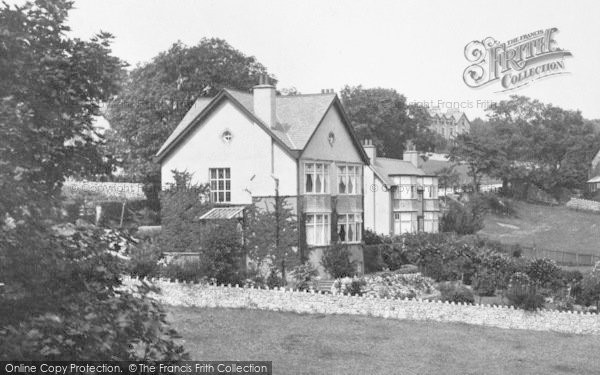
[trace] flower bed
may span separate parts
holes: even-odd
[[[435,288],[435,283],[431,278],[423,276],[421,273],[411,273],[407,274],[402,272],[392,271],[385,271],[367,275],[364,279],[366,283],[364,290],[364,294],[375,297],[386,298],[415,298],[422,299],[431,298],[439,296],[439,291]]]

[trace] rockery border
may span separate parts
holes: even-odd
[[[451,322],[511,329],[522,329],[581,334],[600,334],[600,315],[587,312],[563,312],[552,310],[525,311],[511,307],[456,303],[410,299],[394,299],[330,294],[314,292],[296,291],[288,289],[263,289],[224,285],[211,285],[182,282],[173,282],[163,279],[151,279],[146,281],[161,289],[161,293],[153,296],[160,302],[168,305],[219,308],[241,308],[316,314],[344,314],[370,316],[388,319],[409,320],[425,320],[441,322]],[[122,284],[131,287],[141,281],[126,277]]]

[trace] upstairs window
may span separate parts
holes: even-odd
[[[361,186],[361,176],[362,166],[342,165],[338,167],[338,194],[358,194],[362,191]]]
[[[210,176],[210,181],[211,201],[214,203],[227,203],[231,202],[231,181],[230,168],[212,168],[209,170]]]
[[[329,165],[325,163],[304,163],[305,175],[305,193],[312,194],[325,194],[329,193]]]

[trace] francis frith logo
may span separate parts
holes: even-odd
[[[471,64],[465,70],[463,74],[463,80],[469,87],[476,88],[498,82],[502,88],[498,92],[512,90],[526,85],[536,80],[547,77],[567,73],[564,58],[572,56],[570,51],[559,48],[555,39],[558,29],[553,27],[545,30],[539,30],[512,39],[502,43],[491,37],[486,38],[480,41],[473,41],[466,45],[464,52],[465,57]]]

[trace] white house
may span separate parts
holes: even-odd
[[[327,246],[334,242],[361,244],[363,224],[363,166],[368,163],[368,158],[356,137],[337,96],[330,89],[318,94],[287,96],[277,96],[275,87],[264,80],[252,89],[252,93],[225,89],[213,98],[199,98],[156,154],[160,163],[163,186],[173,181],[172,170],[187,171],[193,174],[193,182],[210,184],[210,200],[222,206],[210,214],[220,217],[256,201],[272,199],[278,191],[298,214],[300,225],[299,248],[318,268],[321,254]],[[351,247],[356,262],[362,267],[362,253],[359,246]]]
[[[365,207],[364,222],[365,228],[384,235],[398,235],[406,233],[423,232],[439,232],[439,225],[438,178],[434,175],[428,174],[418,167],[418,153],[412,146],[408,147],[403,156],[403,160],[387,158],[377,156],[376,148],[370,141],[365,141],[364,148],[371,162],[365,169],[364,177]]]

